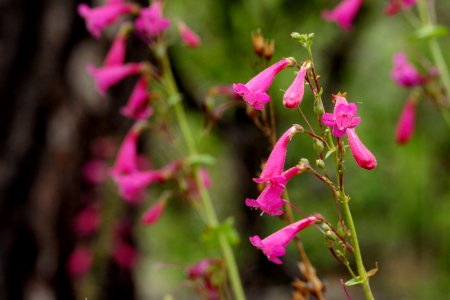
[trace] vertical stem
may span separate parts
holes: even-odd
[[[164,53],[160,56],[159,56],[163,70],[163,83],[166,85],[168,94],[170,98],[175,98],[174,108],[178,123],[190,154],[190,155],[198,154],[193,136],[186,118],[185,112],[181,102],[175,97],[180,97],[180,95],[174,79],[170,64],[166,51]],[[235,257],[230,244],[226,236],[221,232],[219,232],[219,241],[227,268],[232,289],[236,300],[245,300],[245,294],[241,282]],[[213,206],[210,195],[203,183],[200,173],[199,166],[193,166],[193,169],[196,182],[200,195],[208,225],[212,227],[219,225],[219,221]]]

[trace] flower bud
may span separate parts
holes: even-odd
[[[313,142],[313,147],[315,151],[319,154],[323,152],[324,146],[323,142],[322,141],[318,139],[314,139]]]
[[[269,61],[272,57],[274,53],[275,43],[275,41],[273,40],[271,40],[264,43],[264,47],[263,54],[266,60]]]
[[[316,162],[317,167],[321,168],[319,169],[323,169],[325,168],[325,164],[323,160],[319,159],[317,159]]]
[[[260,30],[259,29],[255,32],[252,32],[252,41],[253,49],[256,54],[261,57],[265,52],[265,47],[264,38]]]

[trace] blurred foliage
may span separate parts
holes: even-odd
[[[412,31],[402,16],[386,17],[383,12],[386,1],[365,2],[351,32],[343,32],[334,24],[324,22],[320,16],[323,9],[335,5],[336,1],[230,0],[204,0],[200,3],[196,1],[167,1],[166,14],[173,19],[182,18],[202,37],[203,45],[197,50],[188,49],[175,40],[171,53],[185,89],[200,102],[211,85],[245,82],[257,72],[253,64],[257,61],[251,49],[251,32],[260,27],[265,37],[276,40],[274,61],[291,55],[300,60],[307,58],[307,53],[288,35],[293,31],[304,33],[315,32],[313,52],[317,69],[324,87],[324,99],[327,109],[331,109],[331,93],[347,92],[349,101],[360,102],[359,111],[362,121],[358,129],[360,137],[377,158],[379,167],[369,172],[358,168],[351,155],[347,153],[345,182],[359,234],[366,266],[369,270],[378,262],[380,270],[373,280],[374,290],[379,299],[445,299],[450,295],[450,217],[450,133],[439,114],[427,103],[420,103],[417,118],[416,131],[410,143],[401,147],[395,144],[394,137],[396,122],[407,96],[407,91],[396,86],[390,77],[391,61],[394,52],[403,51],[418,56],[420,51],[429,57],[426,44],[411,42]],[[144,254],[137,279],[144,295],[157,287],[163,293],[175,290],[182,285],[184,267],[179,262],[196,262],[206,254],[196,250],[203,227],[184,224],[197,224],[198,216],[187,213],[188,207],[183,204],[169,204],[168,212],[159,223],[150,228],[139,228],[140,241]],[[239,195],[239,185],[252,179],[236,172],[243,167],[236,166],[235,153],[226,139],[215,137],[214,132],[201,145],[217,158],[216,164],[211,170],[213,181],[212,192],[222,218],[233,214],[238,227],[246,216],[242,214],[244,198],[258,195],[255,187],[254,195]],[[335,204],[327,188],[308,173],[294,179],[288,184],[291,200],[306,213],[319,212],[333,223],[337,221]],[[329,254],[318,231],[310,229],[302,233],[304,244],[313,264],[318,268],[318,275],[332,285],[338,285],[338,278],[348,279],[344,269]],[[288,87],[293,77],[292,71],[285,71],[277,77],[272,88],[272,97],[278,116],[280,134],[293,123],[302,122],[298,111],[286,111],[281,104],[282,91]],[[314,158],[311,139],[299,136],[290,144],[287,166],[293,165],[301,157]],[[242,236],[237,252],[241,267],[251,269],[256,260],[249,258],[261,254],[247,243],[247,236]],[[258,219],[264,231],[251,233],[264,236],[283,225],[278,219],[265,216]],[[438,6],[438,19],[441,24],[450,25],[450,1],[436,1]],[[285,264],[280,267],[293,276],[298,275],[295,263],[297,256],[291,247],[292,253],[284,258]],[[308,89],[301,108],[311,117],[312,96]],[[445,53],[450,53],[450,39],[446,36],[440,40]],[[226,112],[225,118],[233,120],[234,112]],[[341,291],[329,299],[345,297]],[[195,116],[192,123],[201,123],[200,116]]]

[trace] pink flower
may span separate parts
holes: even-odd
[[[115,164],[111,170],[111,175],[129,174],[138,171],[137,160],[137,143],[142,125],[139,123],[132,127],[124,139],[122,144],[119,148]]]
[[[155,38],[164,31],[170,26],[170,21],[162,16],[162,1],[158,0],[154,0],[148,8],[141,9],[140,15],[135,22],[135,27],[136,29],[143,39],[147,41]]]
[[[132,118],[136,120],[145,120],[153,114],[153,109],[148,105],[149,103],[150,97],[148,89],[148,80],[143,75],[136,84],[126,106],[121,108],[121,113],[125,116]]]
[[[96,82],[96,87],[100,94],[104,96],[109,88],[115,85],[129,76],[134,75],[141,72],[142,68],[142,64],[138,63],[129,63],[129,64],[109,66],[97,68],[92,65],[88,65],[88,71],[94,78]]]
[[[247,103],[257,110],[261,110],[265,109],[263,105],[270,101],[270,96],[266,92],[269,88],[273,80],[277,74],[285,68],[294,64],[293,58],[284,58],[261,72],[248,82],[245,85],[240,83],[233,84],[233,88],[235,92],[241,96]]]
[[[332,131],[333,135],[340,138],[345,135],[348,128],[353,128],[360,124],[360,118],[356,117],[357,111],[357,107],[355,103],[348,104],[344,97],[336,95],[333,95],[335,101],[334,113],[326,113],[322,115],[322,120],[325,125],[333,128]]]
[[[414,99],[412,99],[407,101],[402,112],[399,120],[397,125],[396,134],[396,140],[398,144],[404,144],[408,142],[414,132],[415,118],[416,103]]]
[[[290,241],[295,238],[295,237],[300,231],[313,224],[318,220],[316,217],[312,216],[303,219],[295,223],[289,225],[274,233],[262,240],[259,236],[256,235],[250,238],[250,242],[257,248],[262,250],[269,260],[277,264],[282,264],[282,261],[277,257],[283,256],[287,253],[285,248]]]
[[[219,269],[221,262],[220,260],[212,259],[208,258],[202,260],[188,268],[187,273],[188,279],[199,282],[199,290],[206,294],[208,300],[219,300],[219,289],[215,280],[214,279],[215,271]]]
[[[304,83],[305,77],[307,70],[307,68],[302,66],[296,77],[293,82],[286,91],[283,97],[283,103],[285,107],[290,109],[297,108],[301,102],[303,98],[304,92]]]
[[[245,202],[247,206],[261,209],[264,212],[272,216],[279,215],[283,214],[282,208],[284,204],[284,200],[280,198],[285,187],[284,184],[270,183],[263,191],[260,195],[256,200],[247,198]],[[300,167],[296,166],[291,168],[282,174],[283,180],[285,182],[289,181],[290,179],[301,172]]]
[[[178,25],[178,30],[184,42],[188,47],[195,48],[199,47],[201,43],[201,40],[199,36],[193,31],[183,22],[179,22]]]
[[[392,77],[397,84],[403,87],[412,87],[420,85],[424,83],[425,79],[417,70],[414,66],[409,63],[407,59],[406,54],[399,52],[394,55],[393,62],[393,68],[391,72]]]
[[[82,171],[83,179],[87,182],[94,185],[97,185],[101,183],[106,179],[107,173],[107,168],[105,162],[102,160],[97,160],[93,159],[86,162],[82,167]]]
[[[92,254],[89,248],[82,246],[77,246],[72,252],[69,257],[67,263],[67,268],[70,275],[75,278],[79,278],[85,275],[89,270],[91,266],[92,262]]]
[[[370,170],[376,167],[377,163],[376,159],[369,149],[368,150],[358,137],[354,129],[348,129],[347,132],[348,141],[352,155],[359,166],[364,169]]]
[[[108,52],[104,61],[103,67],[117,66],[122,65],[125,63],[126,50],[126,41],[127,35],[124,33],[119,33],[116,37],[111,46]]]
[[[87,28],[90,33],[96,38],[99,38],[103,29],[115,22],[119,17],[125,14],[131,13],[134,7],[132,4],[128,4],[122,3],[124,1],[118,1],[114,0],[112,1],[108,1],[105,5],[100,7],[92,8],[85,4],[80,4],[78,7],[78,14],[85,19]]]
[[[301,132],[301,128],[297,125],[294,125],[286,131],[278,140],[269,156],[267,161],[259,178],[254,178],[253,180],[258,183],[269,182],[274,183],[285,184],[286,178],[282,176],[283,171],[286,158],[287,147],[294,134]]]
[[[164,211],[167,203],[168,198],[164,198],[158,201],[145,212],[141,219],[143,224],[150,225],[155,224],[159,219]]]
[[[335,22],[344,30],[350,30],[352,26],[352,22],[359,10],[362,4],[363,0],[343,0],[340,4],[335,7],[332,11],[323,11],[322,16],[325,20]]]
[[[122,241],[123,242],[118,242],[113,251],[113,252],[112,256],[115,262],[121,267],[125,269],[130,270],[135,266],[137,259],[137,252],[135,248],[131,245],[127,243]]]
[[[416,4],[416,0],[391,0],[388,4],[385,9],[385,12],[386,14],[391,16],[396,14],[401,10],[412,6]]]
[[[74,223],[74,228],[76,232],[79,236],[87,236],[91,235],[96,232],[100,224],[101,220],[101,216],[98,208],[93,205],[89,205],[82,210],[75,218]]]

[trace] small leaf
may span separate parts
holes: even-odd
[[[357,285],[362,283],[362,281],[359,276],[356,277],[351,279],[346,282],[345,283],[346,286],[352,286]]]
[[[326,153],[325,158],[326,159],[337,150],[335,149],[331,150],[330,150]]]
[[[370,277],[374,276],[378,271],[379,267],[378,269],[378,263],[376,262],[375,264],[375,268],[372,269],[367,272],[367,276]]]
[[[188,164],[193,165],[212,165],[215,163],[215,159],[213,156],[206,154],[197,154],[189,157],[187,159]]]

